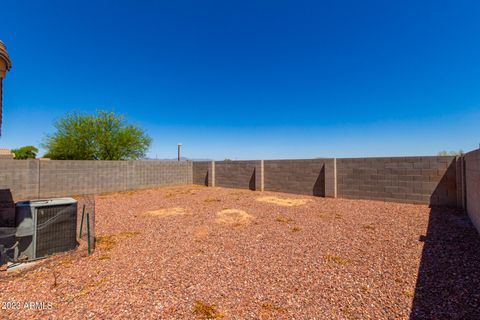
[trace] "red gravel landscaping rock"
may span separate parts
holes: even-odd
[[[0,273],[0,301],[28,302],[33,301],[51,303],[51,309],[41,310],[9,309],[0,311],[0,319],[50,318],[55,319],[189,319],[211,317],[236,319],[479,319],[480,239],[465,214],[447,209],[431,209],[426,206],[355,200],[319,198],[277,193],[193,186],[184,186],[96,196],[96,233],[98,241],[95,253],[87,257],[84,242],[77,251],[49,258],[32,269],[14,273]],[[302,205],[286,206],[255,200],[262,196],[311,200]],[[170,208],[177,208],[157,215],[150,212]],[[229,215],[227,224],[221,218],[222,210]],[[235,215],[240,212],[237,224]]]

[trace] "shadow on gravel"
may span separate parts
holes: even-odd
[[[439,208],[431,208],[427,232],[426,236],[421,236],[420,241],[425,242],[422,254],[410,318],[410,320],[429,319],[480,319],[480,237],[466,214],[453,209]]]

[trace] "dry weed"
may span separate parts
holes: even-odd
[[[105,251],[109,251],[113,249],[115,246],[117,242],[117,240],[132,237],[139,234],[138,232],[137,232],[126,231],[115,234],[107,235],[96,237],[95,241],[98,248]]]
[[[205,320],[210,319],[216,319],[223,318],[224,314],[218,310],[217,309],[216,305],[212,304],[208,304],[204,302],[200,301],[197,301],[194,306],[193,311],[197,319]]]
[[[217,213],[217,217],[216,222],[236,226],[241,225],[249,224],[254,217],[246,212],[242,210],[236,209],[225,209]]]
[[[144,216],[161,217],[178,216],[187,214],[187,212],[184,208],[178,207],[174,207],[172,208],[165,208],[146,212],[143,214]]]
[[[333,255],[325,255],[324,258],[326,261],[335,263],[341,265],[345,265],[349,262],[347,260],[339,256]]]
[[[290,223],[294,221],[292,218],[285,216],[281,215],[277,217],[276,216],[275,221],[282,223]]]
[[[260,197],[256,199],[257,201],[274,204],[281,206],[291,207],[296,206],[302,206],[309,202],[311,200],[309,199],[305,199],[285,198],[280,198],[272,196],[263,196],[265,197]]]

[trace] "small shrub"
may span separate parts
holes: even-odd
[[[361,289],[364,293],[368,294],[372,293],[372,289],[368,286],[362,286]]]
[[[114,235],[105,235],[107,236],[102,236],[96,237],[95,241],[97,246],[101,249],[106,251],[110,251],[111,250],[115,247],[116,241],[114,238]]]
[[[341,309],[342,314],[348,318],[349,320],[352,316],[352,310],[348,307],[344,307],[346,308]]]
[[[54,270],[52,270],[52,274],[54,279],[54,281],[51,287],[52,289],[57,287],[58,285],[58,281],[59,273]]]
[[[129,238],[135,236],[139,234],[139,232],[133,231],[134,232],[130,231],[123,231],[125,232],[121,232],[115,235],[116,237],[121,238]]]
[[[413,298],[414,296],[414,292],[411,290],[408,289],[404,291],[404,295],[408,298]]]
[[[135,236],[139,234],[138,232],[137,232],[126,231],[115,234],[108,235],[96,237],[95,241],[97,246],[101,249],[106,251],[110,251],[114,248],[116,244],[118,239],[127,238]]]
[[[331,255],[325,255],[324,258],[326,261],[335,263],[340,265],[344,265],[348,263],[349,262],[345,259],[339,256]]]
[[[197,301],[194,306],[194,310],[193,311],[197,318],[198,319],[206,320],[209,319],[216,319],[223,318],[224,314],[217,310],[217,307],[213,304],[208,304],[201,301]]]
[[[203,201],[209,203],[214,202],[221,202],[221,201],[220,199],[212,198],[208,198]]]
[[[275,217],[275,221],[282,223],[288,223],[293,222],[293,219],[286,216],[281,215],[276,218]]]
[[[271,303],[263,303],[260,308],[259,317],[259,319],[275,319],[275,316],[278,316],[284,314],[287,310],[284,308],[275,305]]]
[[[108,278],[101,278],[103,279],[86,284],[81,290],[79,294],[79,297],[88,293],[93,289],[109,281]]]

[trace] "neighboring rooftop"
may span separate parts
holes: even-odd
[[[10,152],[12,151],[8,149],[4,149],[0,148],[0,159],[13,159],[14,157],[14,153]]]

